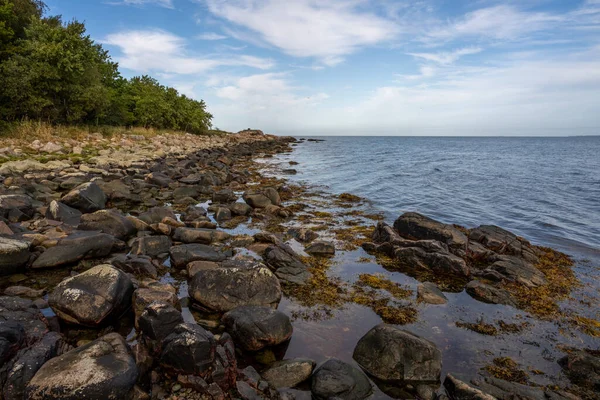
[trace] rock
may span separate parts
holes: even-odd
[[[232,217],[230,209],[223,207],[219,207],[215,213],[215,218],[218,222],[230,220]]]
[[[135,326],[138,327],[140,317],[149,305],[154,304],[168,304],[180,311],[181,309],[180,303],[176,293],[159,288],[139,288],[134,292],[132,300],[135,317]]]
[[[164,368],[177,373],[192,375],[197,375],[204,378],[209,373],[215,359],[215,353],[217,344],[212,334],[208,332],[198,325],[185,323],[176,326],[172,333],[167,336],[163,343],[163,349],[160,356],[160,363]]]
[[[291,249],[278,247],[273,245],[266,249],[263,256],[268,266],[274,270],[277,277],[282,280],[300,285],[305,284],[310,278],[312,276],[307,267]]]
[[[52,142],[48,142],[42,147],[40,149],[41,152],[50,153],[56,153],[62,151],[63,147],[60,145]]]
[[[478,389],[456,378],[452,375],[448,374],[444,380],[443,385],[446,390],[451,398],[455,400],[496,400],[495,397],[485,393]]]
[[[235,203],[229,207],[231,211],[232,214],[238,216],[245,216],[249,215],[252,211],[252,207],[245,203],[237,202]]]
[[[30,288],[22,286],[12,286],[4,289],[4,295],[9,296],[14,296],[31,298],[35,299],[43,296],[47,292],[44,290],[37,290]]]
[[[24,325],[15,320],[2,320],[0,323],[0,365],[3,365],[16,354],[21,347],[23,347],[26,342],[26,334]]]
[[[34,216],[35,211],[32,198],[26,195],[16,194],[10,195],[0,195],[0,218],[10,218],[10,213],[16,213],[24,216],[25,217],[19,220],[25,220],[29,219]]]
[[[243,194],[243,198],[245,202],[253,208],[265,208],[270,205],[279,206],[281,202],[280,197],[277,191],[273,188],[266,188],[262,190],[256,190],[248,191]]]
[[[29,159],[25,160],[14,161],[3,163],[0,167],[0,174],[21,173],[28,172],[30,173],[36,171],[43,171],[62,170],[71,167],[71,163],[66,161],[61,161],[55,160],[44,163]]]
[[[136,233],[135,225],[119,212],[115,210],[101,210],[90,214],[85,214],[81,216],[81,222],[77,229],[83,230],[100,231],[111,235],[121,240],[125,240]]]
[[[124,339],[118,333],[111,333],[91,342],[52,359],[44,364],[27,385],[25,398],[32,400],[52,399],[71,400],[87,399],[91,400],[110,399],[124,399],[128,397],[136,382],[138,375],[138,370]]]
[[[580,386],[594,391],[600,394],[600,356],[591,354],[591,353],[584,350],[580,350],[568,354],[558,361],[559,364],[573,383]]]
[[[31,300],[23,299],[18,297],[6,296],[0,296],[0,364],[4,357],[11,358],[14,353],[21,348],[24,343],[33,343],[41,340],[48,330],[47,321],[36,307]],[[22,332],[24,336],[20,336],[18,332]]]
[[[322,400],[330,399],[357,400],[364,399],[371,395],[372,391],[371,383],[363,372],[349,364],[336,359],[329,359],[314,371],[312,378],[311,390],[314,398]]]
[[[332,242],[320,241],[315,241],[308,246],[305,250],[308,253],[312,255],[323,256],[331,256],[335,255],[335,247]]]
[[[440,273],[453,276],[466,277],[470,276],[470,269],[462,258],[445,251],[431,251],[423,246],[426,245],[421,241],[410,244],[423,247],[395,247],[393,254],[395,258],[403,264],[410,268],[419,268],[428,269]]]
[[[394,223],[394,227],[399,234],[404,237],[409,239],[424,240],[437,240],[442,242],[451,247],[461,247],[466,246],[468,240],[465,234],[451,225],[444,224],[420,214],[412,212],[408,212],[400,216]]]
[[[433,343],[409,332],[390,325],[380,324],[371,329],[367,334],[360,339],[353,353],[354,360],[369,374],[384,382],[394,383],[438,381],[441,371],[442,358],[441,353]]]
[[[434,283],[428,282],[417,285],[417,300],[425,303],[432,304],[446,304],[448,300],[440,289]]]
[[[155,257],[161,254],[168,253],[172,246],[172,241],[168,236],[162,235],[157,236],[146,236],[137,238],[132,242],[131,249],[131,253],[137,255],[144,255],[152,257]]]
[[[157,172],[152,172],[146,176],[145,180],[149,183],[160,187],[165,188],[169,186],[169,184],[173,182],[169,177],[164,174]]]
[[[189,288],[190,296],[202,306],[208,309],[219,312],[226,312],[243,305],[270,306],[275,306],[279,303],[282,294],[279,281],[276,276],[272,274],[270,270],[262,264],[257,264],[244,268],[223,268],[198,271],[192,278]]]
[[[221,190],[213,193],[212,200],[213,204],[225,204],[233,202],[237,200],[237,197],[234,192],[230,189],[223,189]]]
[[[313,360],[297,358],[299,359],[284,360],[271,364],[267,370],[263,371],[262,376],[267,381],[273,386],[278,389],[285,388],[292,388],[309,379],[315,366],[315,362]]]
[[[76,226],[79,225],[80,219],[82,214],[79,210],[70,207],[60,202],[53,200],[47,209],[46,214],[46,218],[53,220],[60,221],[68,225]]]
[[[289,317],[283,313],[267,306],[239,306],[225,314],[221,320],[226,330],[232,337],[235,343],[239,345],[247,351],[256,351],[265,347],[274,346],[287,341],[291,338],[293,330]]]
[[[144,310],[138,320],[138,324],[139,328],[144,335],[153,340],[160,342],[168,336],[174,330],[177,325],[184,322],[181,312],[170,304],[166,303],[150,303]]]
[[[173,218],[171,219],[176,219],[176,215],[170,208],[166,207],[155,207],[141,214],[140,214],[138,218],[147,224],[159,223],[166,217]]]
[[[547,283],[546,279],[544,274],[528,262],[514,256],[498,256],[496,262],[489,266],[487,270],[496,272],[502,275],[506,280],[519,283],[530,288],[534,288]]]
[[[46,250],[38,257],[32,265],[32,268],[48,268],[75,263],[83,259],[104,257],[110,254],[115,243],[115,239],[110,235],[102,233],[92,232],[77,232],[68,237],[59,240],[57,245]]]
[[[220,264],[215,262],[207,261],[196,261],[189,263],[187,266],[188,277],[192,277],[198,272],[202,270],[213,269],[215,269],[220,268]]]
[[[11,236],[15,234],[5,222],[0,220],[0,236]]]
[[[174,233],[173,238],[178,241],[185,243],[194,243],[209,244],[217,242],[221,242],[229,239],[230,235],[225,232],[212,229],[179,228],[177,228]]]
[[[61,201],[68,206],[72,207],[79,210],[84,213],[88,213],[100,210],[104,208],[107,200],[105,194],[95,182],[88,182],[77,187],[64,196]]]
[[[193,261],[208,261],[219,262],[226,259],[226,254],[210,246],[201,244],[185,244],[171,247],[169,251],[173,266],[180,269],[185,267],[189,263]]]
[[[0,276],[10,275],[16,273],[28,263],[31,254],[29,250],[30,244],[27,242],[19,240],[0,237]]]
[[[516,303],[508,291],[483,283],[479,281],[473,280],[467,284],[465,288],[467,293],[477,300],[493,304],[502,304],[516,307]]]
[[[288,230],[288,234],[294,237],[298,241],[303,243],[307,243],[311,242],[319,237],[319,235],[311,229],[294,227]]]
[[[3,389],[4,400],[20,400],[24,398],[26,386],[31,380],[37,372],[47,361],[56,356],[62,341],[61,335],[55,332],[50,332],[43,337],[41,341],[36,342],[33,346],[23,351],[12,364],[7,372],[6,382]]]
[[[49,297],[49,303],[59,318],[68,322],[85,326],[96,327],[112,317],[119,317],[131,304],[131,297],[134,289],[131,279],[124,273],[110,265],[99,265],[73,277],[66,279],[59,283]]]
[[[489,249],[499,254],[512,255],[524,259],[530,263],[537,263],[539,259],[533,247],[529,242],[524,239],[519,237],[508,231],[496,226],[490,225],[483,225],[473,229],[469,233],[469,239],[480,243]]]
[[[154,279],[158,278],[158,273],[156,268],[152,262],[151,258],[147,256],[138,256],[130,254],[126,255],[124,254],[120,254],[111,259],[111,264],[125,272],[140,275],[148,276]]]

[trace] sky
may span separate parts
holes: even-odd
[[[149,75],[191,97],[206,100],[216,128],[232,131],[251,128],[275,134],[312,135],[474,135],[529,136],[600,135],[600,0],[258,0],[47,0],[50,14],[85,22],[90,36],[109,50],[124,76]]]

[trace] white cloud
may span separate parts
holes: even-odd
[[[121,2],[111,2],[108,4],[119,5],[140,5],[152,4],[167,8],[174,9],[173,0],[124,0]]]
[[[310,0],[281,1],[277,0],[234,0],[230,1],[206,0],[209,10],[214,14],[236,25],[245,31],[232,29],[231,34],[238,38],[254,43],[261,42],[280,49],[289,55],[300,57],[315,57],[327,65],[335,65],[340,63],[344,57],[363,47],[375,45],[393,39],[398,32],[398,27],[392,22],[375,14],[360,10],[358,6],[362,2],[354,0],[332,0],[328,1]]]
[[[228,38],[227,36],[219,34],[212,32],[205,32],[207,33],[200,34],[195,37],[197,39],[201,40],[214,41],[226,39]]]
[[[170,74],[195,74],[202,73],[220,66],[243,66],[260,69],[269,69],[275,64],[270,60],[258,57],[247,55],[232,57],[219,57],[207,58],[194,55],[189,53],[186,48],[186,40],[169,32],[158,30],[135,30],[133,31],[126,31],[108,35],[102,43],[119,47],[122,54],[117,60],[121,67],[140,73],[148,73],[152,72]]]
[[[414,57],[425,60],[434,62],[439,64],[446,65],[452,64],[458,60],[462,56],[475,54],[479,53],[483,50],[478,47],[468,47],[449,52],[427,53],[407,53]]]

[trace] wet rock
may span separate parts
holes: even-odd
[[[312,276],[307,267],[289,247],[268,246],[263,255],[266,263],[275,271],[275,275],[280,279],[288,282],[301,285],[306,283],[310,278]]]
[[[165,235],[160,235],[156,236],[146,236],[137,238],[132,242],[131,247],[131,253],[137,255],[144,255],[152,257],[155,257],[161,254],[168,253],[172,246],[172,242],[170,238]]]
[[[106,196],[100,187],[94,182],[88,182],[77,187],[64,196],[61,201],[63,203],[70,207],[77,209],[84,213],[88,213],[100,210],[104,208],[106,204]]]
[[[16,273],[27,264],[31,255],[29,250],[30,246],[28,242],[19,240],[0,237],[0,276],[10,275]]]
[[[134,359],[130,354],[125,340],[118,333],[111,333],[91,342],[52,359],[43,365],[26,387],[26,398],[31,400],[54,399],[71,400],[88,399],[92,400],[109,399],[124,399],[128,397],[134,386],[138,376],[138,371]]]
[[[225,253],[210,246],[202,244],[185,244],[171,247],[169,251],[173,266],[180,269],[185,267],[189,263],[193,261],[209,261],[218,262],[223,261],[227,258]]]
[[[487,303],[508,305],[516,307],[516,303],[508,291],[489,285],[479,281],[473,280],[467,284],[465,288],[467,293],[476,299]]]
[[[160,358],[160,363],[164,368],[181,374],[196,375],[206,378],[215,359],[215,353],[217,344],[212,334],[208,332],[198,325],[186,323],[176,326],[172,333],[165,338]]]
[[[491,396],[498,399],[520,399],[543,400],[551,399],[554,400],[573,400],[571,396],[567,397],[563,396],[556,392],[545,390],[541,387],[536,387],[503,380],[491,377],[484,377],[486,378],[472,380],[471,383],[474,387]]]
[[[222,190],[215,192],[212,197],[212,202],[215,204],[225,204],[233,202],[237,200],[237,197],[234,192],[230,189],[222,189]]]
[[[40,290],[36,290],[28,287],[20,286],[12,286],[4,289],[4,295],[9,296],[14,296],[32,298],[34,299],[43,296],[46,292],[44,289]]]
[[[152,304],[168,304],[180,311],[181,307],[177,296],[174,292],[156,287],[152,288],[139,288],[134,292],[132,300],[135,317],[135,326],[138,327],[140,317],[148,306]]]
[[[278,389],[283,388],[292,388],[309,379],[315,366],[315,362],[312,360],[299,358],[295,359],[285,360],[273,363],[268,369],[262,372],[262,377],[266,380],[273,386]]]
[[[202,270],[213,269],[215,269],[220,268],[220,264],[215,262],[207,261],[196,261],[189,263],[187,266],[188,277],[192,277],[198,272]]]
[[[231,211],[232,214],[238,216],[244,216],[249,215],[252,211],[252,207],[245,203],[237,202],[235,203],[229,207]]]
[[[24,398],[25,390],[27,385],[44,363],[56,356],[62,341],[61,335],[55,332],[49,332],[40,341],[35,343],[32,347],[26,349],[16,357],[17,358],[7,371],[6,383],[3,388],[3,395],[5,400],[20,400]]]
[[[15,329],[19,330],[23,329],[25,336],[25,343],[33,343],[39,341],[48,331],[47,321],[36,307],[31,300],[10,296],[0,296],[0,331],[9,332],[15,332]],[[0,340],[0,359],[7,354],[5,350],[9,349],[8,354],[11,356],[10,352],[11,346],[6,347],[6,335],[1,333],[0,336],[5,338]],[[13,350],[17,350],[21,348],[17,346]],[[12,341],[8,340],[9,344]]]
[[[517,236],[512,233],[497,226],[489,225],[483,225],[473,229],[469,233],[469,239],[480,243],[489,249],[499,254],[513,255],[526,260],[531,263],[537,263],[539,259],[536,251],[529,242],[524,239]]]
[[[79,230],[100,231],[109,234],[121,240],[125,240],[136,233],[135,225],[119,212],[115,210],[101,210],[90,214],[85,214],[81,216],[81,221],[78,227]]]
[[[371,383],[363,372],[349,364],[336,359],[330,359],[318,367],[314,372],[312,378],[311,390],[314,398],[323,400],[336,398],[346,400],[359,400],[364,399],[371,395],[372,391]]]
[[[153,340],[161,342],[174,330],[177,325],[184,322],[181,312],[170,304],[166,303],[150,303],[144,310],[140,316],[138,322],[139,328],[144,335]]]
[[[335,255],[335,247],[332,242],[320,241],[315,241],[305,248],[306,252],[312,255],[323,256],[331,256]]]
[[[159,223],[166,217],[173,218],[171,219],[176,219],[176,215],[170,208],[166,207],[155,207],[139,215],[138,218],[147,224]]]
[[[271,205],[280,206],[281,200],[279,194],[274,188],[264,188],[266,189],[248,191],[243,194],[243,198],[245,202],[253,208],[265,208]]]
[[[381,381],[395,383],[410,382],[439,381],[442,360],[441,353],[433,343],[409,332],[390,325],[380,324],[372,329],[360,339],[353,353],[354,360],[367,372]]]
[[[102,233],[92,232],[76,232],[66,238],[59,240],[57,245],[46,250],[38,257],[32,265],[32,268],[48,268],[75,263],[83,259],[104,257],[110,254],[115,243],[115,239],[110,235]]]
[[[79,225],[80,220],[82,213],[78,210],[60,202],[53,200],[47,209],[46,214],[46,218],[53,220],[60,221],[68,225],[76,226]]]
[[[464,247],[468,240],[465,234],[451,225],[444,224],[420,214],[412,212],[408,212],[400,216],[394,223],[394,227],[399,234],[405,238],[419,240],[437,240],[442,242],[451,247]]]
[[[59,318],[71,323],[93,327],[100,325],[111,317],[117,317],[130,307],[133,290],[133,285],[129,277],[124,273],[110,265],[99,265],[73,277],[66,279],[59,283],[49,297],[49,303]]]
[[[443,385],[446,390],[451,398],[455,400],[496,400],[496,398],[458,379],[449,373],[444,380]]]
[[[230,220],[232,217],[230,209],[223,207],[219,207],[215,213],[215,218],[218,222]]]
[[[516,282],[527,287],[532,288],[546,284],[547,282],[544,274],[528,262],[513,256],[499,256],[497,261],[492,264],[487,270],[496,272],[503,276],[507,281]]]
[[[310,229],[304,228],[290,228],[287,233],[300,242],[307,243],[311,242],[319,237],[317,233]]]
[[[417,300],[425,303],[432,304],[446,304],[448,300],[440,289],[434,283],[430,282],[425,282],[418,285],[417,288]]]
[[[164,174],[157,172],[152,172],[146,176],[145,180],[149,183],[160,187],[165,188],[169,186],[169,184],[173,182],[171,178]]]
[[[193,277],[190,283],[189,290],[191,297],[203,307],[218,312],[226,312],[243,305],[275,306],[279,303],[282,294],[279,281],[264,264],[255,264],[248,267],[240,268],[236,267],[205,270],[198,271]]]
[[[393,254],[395,258],[405,265],[411,268],[419,268],[428,269],[448,275],[454,276],[467,277],[470,275],[470,270],[466,263],[463,259],[448,252],[442,251],[430,251],[430,249],[423,247],[395,247]],[[425,243],[415,242],[414,245],[422,245]]]
[[[593,390],[600,394],[600,357],[584,350],[580,350],[568,354],[559,360],[559,363],[571,381],[576,384],[582,387]]]
[[[4,320],[0,320],[0,365],[2,365],[16,354],[21,347],[25,344],[26,340],[25,328],[24,325],[14,320]]]
[[[9,195],[0,195],[0,218],[6,218],[15,222],[25,220],[32,218],[35,212],[33,199],[27,195],[15,194]],[[11,217],[18,215],[22,216],[24,217]]]
[[[113,265],[125,272],[137,275],[143,275],[155,279],[159,276],[156,268],[153,264],[151,258],[147,256],[140,256],[129,254],[128,255],[120,254],[111,259],[112,266]]]
[[[11,229],[5,222],[0,220],[0,236],[10,236],[14,235],[14,233]]]
[[[231,236],[225,232],[212,229],[179,228],[177,228],[174,233],[173,238],[178,241],[185,243],[194,243],[209,244],[217,242],[221,242],[226,240]]]
[[[292,334],[293,330],[289,317],[283,313],[267,306],[240,306],[226,313],[222,318],[222,322],[225,326],[227,331],[232,337],[235,343],[239,345],[246,350],[251,351],[256,351],[269,346],[274,346],[289,340]]]

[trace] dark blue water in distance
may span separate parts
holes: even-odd
[[[392,222],[403,212],[416,211],[447,223],[456,223],[469,227],[481,224],[495,224],[521,235],[537,244],[557,247],[570,252],[600,257],[600,137],[534,138],[430,137],[323,137],[324,142],[310,142],[297,146],[291,158],[301,164],[297,167],[299,174],[292,178],[326,186],[334,193],[350,192],[369,199],[375,209],[384,212],[387,222]]]

